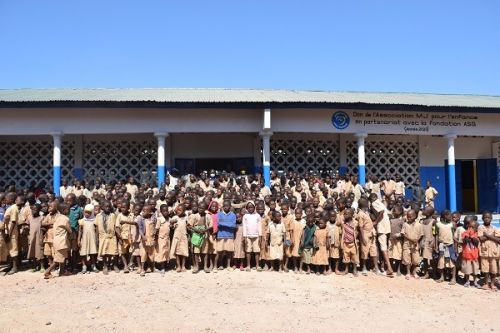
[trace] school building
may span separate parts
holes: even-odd
[[[359,174],[362,184],[366,175],[400,174],[408,185],[407,195],[411,195],[412,188],[419,177],[424,186],[428,179],[439,192],[435,207],[474,212],[485,210],[500,211],[500,97],[488,96],[393,93],[364,93],[276,90],[224,89],[16,89],[0,91],[0,188],[12,183],[22,188],[44,182],[58,191],[62,179],[78,178],[90,181],[99,176],[106,181],[123,179],[130,174],[140,181],[154,180],[162,184],[169,169],[175,167],[182,173],[196,173],[209,169],[253,172],[261,170],[267,183],[271,169],[278,172],[295,171],[335,172]]]

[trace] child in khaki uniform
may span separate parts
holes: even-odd
[[[134,216],[130,211],[130,202],[124,200],[121,204],[121,212],[117,215],[116,228],[117,228],[116,232],[119,237],[118,240],[119,245],[118,250],[120,256],[124,267],[124,273],[129,273],[130,258],[131,242],[131,226],[134,220]]]
[[[300,256],[301,258],[300,249],[300,243],[302,238],[305,222],[302,217],[303,212],[301,208],[296,208],[294,212],[295,214],[295,219],[291,227],[291,233],[293,236],[291,248],[293,261],[293,269],[296,273],[300,267]]]
[[[278,271],[281,272],[283,268],[284,243],[286,239],[286,229],[281,220],[282,216],[280,212],[274,211],[272,214],[272,221],[269,225],[269,250],[270,259],[272,262],[271,271],[274,271],[275,262],[277,261],[278,265]]]
[[[142,235],[144,227],[144,219],[141,215],[142,207],[140,204],[135,204],[133,208],[133,216],[134,220],[131,224],[130,235],[131,233],[131,244],[130,253],[131,257],[130,260],[129,269],[132,270],[133,266],[132,267],[134,257],[136,258],[137,268],[138,266],[137,274],[144,275],[141,269],[142,265],[140,255],[140,251],[142,239]]]
[[[328,232],[326,229],[327,217],[321,217],[319,222],[318,227],[315,231],[314,236],[314,251],[312,261],[316,268],[316,274],[319,275],[322,268],[322,274],[326,275],[328,268],[328,255],[327,244],[329,244],[328,236]]]
[[[205,273],[210,273],[214,267],[214,261],[216,253],[215,248],[215,235],[214,224],[215,226],[214,220],[217,220],[218,206],[218,202],[212,201],[208,207],[208,213],[205,214],[205,220],[206,228],[205,234],[205,238],[201,249],[201,253],[204,254],[204,269]],[[204,210],[204,214],[206,205],[204,204],[198,208],[200,210]]]
[[[498,260],[500,253],[499,248],[500,240],[500,236],[492,225],[491,227],[492,215],[489,211],[482,214],[483,225],[478,227],[478,236],[481,242],[480,247],[480,258],[481,270],[486,277],[485,283],[483,287],[485,289],[497,290],[494,280],[498,272]]]
[[[390,219],[391,229],[391,233],[389,239],[388,255],[392,263],[394,271],[397,271],[397,276],[401,275],[401,264],[403,248],[403,238],[401,234],[402,229],[404,222],[404,220],[402,216],[403,212],[403,208],[399,205],[394,207],[392,211],[392,216],[394,218]]]
[[[245,270],[243,263],[246,256],[245,247],[245,239],[243,236],[243,227],[242,222],[243,218],[243,214],[240,210],[236,214],[236,225],[234,243],[235,244],[234,249],[234,253],[233,257],[234,261],[234,269],[239,268],[241,272]],[[250,268],[249,264],[248,266],[249,270]]]
[[[42,228],[44,231],[44,235],[43,239],[44,247],[43,252],[44,256],[48,259],[49,266],[51,266],[53,262],[53,236],[54,238],[53,229],[53,225],[57,217],[58,213],[58,202],[51,202],[48,207],[48,215],[44,216],[42,223]]]
[[[339,198],[336,203],[338,211],[336,214],[335,226],[330,229],[330,241],[329,258],[331,258],[334,263],[335,274],[344,274],[339,269],[341,253],[342,251],[342,230],[344,222],[344,217],[346,206],[346,200],[343,198]]]
[[[160,272],[162,276],[164,275],[167,267],[167,265],[170,259],[169,255],[170,247],[170,235],[171,225],[169,221],[169,212],[167,204],[162,204],[159,209],[160,215],[157,219],[156,229],[157,239],[155,252],[156,252],[155,262],[162,265]]]
[[[401,233],[404,237],[403,246],[403,263],[407,268],[406,280],[410,279],[410,273],[413,278],[418,278],[416,271],[419,265],[421,260],[419,250],[419,244],[421,239],[423,235],[422,225],[416,221],[417,215],[416,210],[410,209],[407,213],[407,217],[402,229]]]
[[[19,228],[18,223],[20,223],[20,210],[24,205],[24,197],[20,196],[16,197],[16,193],[9,193],[7,196],[7,205],[10,205],[5,212],[4,217],[4,225],[6,229],[4,238],[6,241],[10,257],[10,261],[12,268],[7,274],[11,275],[17,273],[18,269],[19,241]]]
[[[156,223],[157,223],[155,214],[153,212],[153,208],[149,205],[145,205],[143,208],[142,214],[144,226],[144,231],[140,247],[141,267],[141,276],[144,276],[144,272],[150,273],[154,271],[155,253],[155,247],[156,243],[155,239],[156,235]],[[144,270],[146,262],[148,265],[147,271]]]
[[[361,198],[358,202],[359,210],[356,216],[356,219],[359,227],[361,244],[361,252],[362,274],[367,276],[368,272],[366,266],[366,262],[370,256],[371,257],[373,266],[376,273],[380,273],[377,264],[376,231],[372,221],[368,212],[369,206],[369,201],[365,198]]]
[[[433,261],[433,252],[435,247],[435,238],[433,234],[433,229],[436,222],[433,217],[434,213],[434,207],[426,206],[423,211],[424,218],[421,222],[423,231],[423,237],[420,246],[424,263],[424,269],[425,273],[424,278],[430,278],[429,269],[432,265],[431,264]]]
[[[436,233],[436,237],[437,251],[439,251],[438,267],[438,273],[440,276],[438,282],[443,282],[445,274],[444,270],[448,267],[451,271],[451,280],[449,284],[453,285],[456,284],[456,270],[455,263],[457,256],[454,248],[453,229],[453,225],[451,222],[452,213],[448,210],[443,210],[440,221],[435,224],[437,230]]]
[[[261,216],[261,228],[262,236],[260,240],[260,260],[264,262],[263,271],[267,271],[269,268],[268,262],[270,261],[269,244],[269,227],[271,220],[269,216],[265,214],[265,206],[263,203],[259,203],[256,208],[257,213]]]
[[[346,266],[342,274],[348,274],[349,264],[353,264],[353,274],[355,277],[358,276],[357,270],[357,266],[359,262],[358,239],[358,226],[357,222],[354,218],[354,210],[351,208],[346,208],[344,211],[344,222],[342,225],[342,237],[341,246],[343,253],[343,261]]]
[[[79,226],[79,230],[77,239],[80,250],[79,253],[81,258],[82,264],[82,269],[81,273],[84,274],[88,272],[88,257],[90,257],[91,266],[91,270],[96,273],[99,272],[95,265],[96,263],[97,251],[97,237],[94,212],[94,205],[86,205],[84,209],[84,217],[78,221]]]
[[[291,214],[289,214],[289,205],[285,203],[280,205],[280,209],[282,216],[282,223],[285,228],[287,234],[285,239],[289,240],[293,239],[292,230],[292,225],[294,221],[294,216]],[[289,272],[288,271],[289,258],[293,256],[292,255],[291,243],[286,241],[284,248],[284,261],[283,266],[285,272]]]
[[[176,259],[176,270],[178,273],[186,271],[185,263],[186,259],[189,255],[189,247],[187,235],[187,218],[185,214],[185,210],[184,205],[178,205],[175,210],[177,215],[171,218],[171,222],[174,228],[174,233],[171,245],[170,254],[170,259]]]
[[[108,275],[108,268],[113,264],[115,272],[118,274],[119,270],[116,264],[116,258],[118,253],[117,244],[116,221],[116,215],[111,212],[111,205],[109,201],[104,201],[101,206],[101,212],[96,217],[95,223],[96,223],[99,235],[99,239],[98,256],[103,259],[103,274]]]
[[[58,276],[64,276],[71,275],[71,273],[65,271],[65,267],[64,263],[69,254],[70,246],[70,237],[72,230],[68,217],[66,216],[69,212],[69,207],[62,203],[59,207],[59,213],[53,225],[54,234],[53,245],[54,252],[53,257],[53,263],[47,270],[44,275],[44,279],[48,279],[52,278],[51,272],[58,264],[60,272]]]

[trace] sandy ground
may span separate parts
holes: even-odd
[[[22,272],[13,276],[0,277],[0,332],[51,332],[144,331],[227,332],[333,332],[337,331],[366,332],[492,332],[500,330],[500,293],[440,284],[430,280],[408,281],[400,277],[392,279],[371,275],[367,277],[337,276],[313,276],[290,273],[226,271],[208,274],[202,272],[196,275],[188,273],[169,272],[163,277],[157,273],[148,274],[143,279],[134,273],[126,275],[122,273],[80,275],[43,280],[41,273]]]

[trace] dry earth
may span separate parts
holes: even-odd
[[[144,279],[135,274],[89,274],[43,280],[41,273],[22,272],[13,276],[0,277],[0,332],[78,332],[121,331],[130,332],[147,331],[224,332],[348,332],[491,332],[500,330],[500,292],[483,291],[422,280],[389,279],[372,275],[367,277],[302,275],[292,273],[223,271],[216,274],[167,273],[164,277],[156,273],[147,274]]]

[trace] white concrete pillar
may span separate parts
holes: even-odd
[[[62,132],[54,132],[50,133],[53,139],[53,190],[56,196],[60,196],[61,178],[61,152],[62,136],[63,136]]]
[[[358,151],[358,172],[359,184],[363,186],[365,185],[366,181],[366,176],[365,155],[365,139],[368,135],[365,133],[358,133],[354,135],[357,139]]]
[[[455,163],[455,151],[454,142],[458,135],[452,134],[446,135],[448,143],[448,186],[449,208],[452,212],[457,210],[456,189]]]
[[[157,159],[157,185],[159,189],[164,182],[165,184],[165,144],[166,138],[169,134],[165,132],[157,132],[153,134],[157,139],[158,144]]]
[[[270,169],[271,171],[270,162],[270,139],[273,133],[271,132],[261,132],[260,135],[262,137],[262,141],[263,153],[262,152],[263,160],[263,174],[265,186],[270,187]]]

